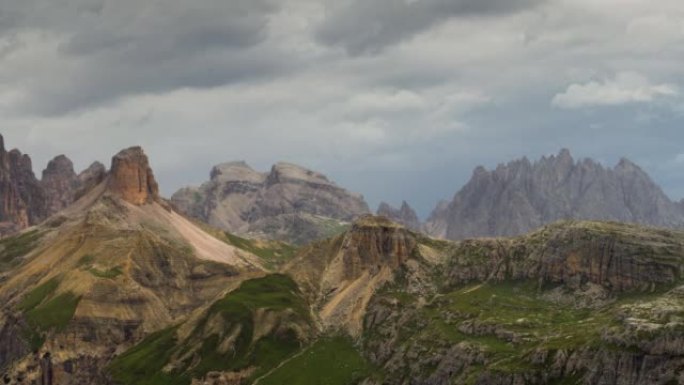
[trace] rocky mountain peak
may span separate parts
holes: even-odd
[[[671,201],[640,167],[624,158],[613,168],[607,168],[589,158],[575,162],[568,149],[563,149],[557,155],[545,156],[536,162],[530,163],[524,159],[513,161],[489,171],[481,167],[476,168],[471,179],[454,197],[449,205],[436,208],[425,226],[432,235],[452,239],[486,236],[506,236],[522,234],[546,224],[565,219],[610,220],[666,227],[678,227],[684,225],[684,211],[681,206]]]
[[[113,157],[108,184],[108,189],[130,203],[140,205],[156,200],[159,196],[159,189],[148,159],[146,155],[141,147],[132,147],[122,151]]]
[[[616,171],[617,170],[624,172],[636,172],[645,174],[645,172],[637,165],[628,159],[626,158],[621,158],[619,162],[616,167]]]
[[[94,161],[88,168],[81,172],[78,176],[79,179],[84,182],[88,180],[95,179],[100,179],[100,183],[103,179],[103,178],[107,171],[105,165],[98,161]]]
[[[43,172],[43,178],[61,174],[73,174],[73,176],[76,176],[74,169],[73,162],[69,158],[64,155],[58,155],[49,162],[46,168]]]
[[[377,216],[383,216],[391,220],[401,224],[414,231],[420,230],[421,224],[419,219],[414,209],[405,201],[403,201],[401,207],[398,209],[383,201],[379,206],[377,212]]]
[[[273,166],[267,179],[267,183],[272,184],[291,182],[299,182],[317,184],[331,184],[331,183],[326,176],[322,174],[291,163],[283,162],[279,162]]]
[[[344,255],[343,260],[344,276],[348,279],[357,279],[365,270],[375,274],[385,267],[395,270],[409,259],[417,244],[415,237],[405,227],[382,216],[364,215],[355,221],[345,237],[342,247]]]
[[[265,177],[260,173],[251,168],[245,161],[235,161],[233,162],[228,162],[217,165],[212,168],[210,175],[211,181],[222,182],[248,182],[261,183]]]
[[[12,149],[9,153],[9,157],[11,165],[14,170],[19,173],[26,173],[31,174],[35,179],[35,175],[33,172],[32,161],[29,155],[23,154],[20,150],[16,149]]]
[[[72,161],[64,155],[59,155],[50,161],[42,174],[41,184],[45,192],[47,213],[55,213],[65,208],[74,201],[74,194],[79,182]]]
[[[306,243],[312,240],[327,238],[342,231],[350,221],[358,216],[369,212],[368,206],[360,194],[350,192],[338,186],[322,174],[290,163],[281,162],[276,164],[267,172],[256,171],[244,162],[240,161],[220,164],[212,168],[210,180],[197,187],[186,187],[176,192],[171,199],[175,207],[184,214],[207,222],[216,227],[238,234],[286,241],[299,244]]]

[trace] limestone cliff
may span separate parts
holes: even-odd
[[[45,197],[39,182],[33,173],[31,159],[17,150],[6,151],[3,139],[0,135],[0,197],[2,201],[0,207],[0,235],[13,233],[38,222],[45,217]]]
[[[355,336],[363,332],[361,323],[368,303],[377,290],[385,284],[394,280],[397,273],[401,271],[412,271],[415,276],[421,273],[420,265],[428,262],[419,257],[417,236],[404,227],[385,218],[367,215],[356,220],[348,231],[330,240],[315,243],[302,249],[297,257],[283,269],[286,273],[292,275],[318,310],[323,324],[328,328],[346,330]]]
[[[108,178],[107,186],[108,190],[130,203],[140,205],[153,202],[159,198],[159,189],[147,157],[141,147],[132,147],[120,152],[112,158],[112,163]]]
[[[62,210],[75,201],[75,193],[79,187],[80,181],[74,169],[73,163],[64,154],[56,157],[48,163],[47,167],[43,172],[41,183],[46,199],[46,214],[51,213],[55,213]]]

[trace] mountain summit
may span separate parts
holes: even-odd
[[[426,224],[427,230],[431,235],[451,239],[462,239],[470,237],[520,235],[546,224],[563,219],[609,220],[665,227],[681,227],[684,223],[684,211],[680,205],[671,201],[641,168],[627,159],[623,159],[613,168],[605,168],[600,164],[590,159],[575,161],[568,150],[563,149],[558,155],[547,157],[533,163],[526,158],[500,165],[495,170],[489,171],[482,167],[476,168],[469,182],[456,194],[451,202],[435,209]]]
[[[130,203],[138,205],[151,202],[159,198],[159,188],[150,165],[147,157],[141,147],[132,147],[120,152],[112,158],[112,164],[110,174],[108,181],[108,189]]]
[[[267,174],[256,171],[244,162],[230,162],[215,166],[211,172],[211,180],[198,187],[189,187],[181,189],[172,196],[172,202],[183,213],[228,231],[240,234],[247,234],[263,238],[282,240],[300,244],[339,233],[356,217],[369,212],[368,206],[361,195],[347,191],[337,185],[322,174],[290,163],[276,163]]]

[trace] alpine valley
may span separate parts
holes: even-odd
[[[0,145],[0,217],[4,236],[0,242],[0,381],[5,384],[66,385],[464,385],[582,384],[589,385],[684,385],[684,231],[678,230],[684,221],[682,204],[670,201],[642,170],[626,159],[610,170],[590,160],[575,162],[567,151],[533,163],[523,159],[489,172],[481,168],[452,202],[441,204],[423,224],[405,201],[399,209],[383,203],[373,216],[361,194],[349,192],[318,172],[282,162],[262,174],[239,161],[215,166],[207,183],[178,191],[170,201],[162,197],[150,162],[141,147],[127,148],[114,156],[108,169],[99,162],[77,175],[70,160],[62,155],[51,161],[39,181],[34,175],[30,158],[17,150],[7,151]]]

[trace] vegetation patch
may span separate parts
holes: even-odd
[[[108,279],[113,279],[117,277],[123,273],[120,267],[116,265],[116,267],[106,270],[100,270],[95,268],[91,268],[87,270],[94,276],[99,278]]]
[[[532,280],[497,282],[487,282],[449,289],[427,299],[424,306],[419,305],[415,296],[394,285],[388,285],[378,293],[371,308],[384,309],[377,314],[390,314],[389,318],[364,331],[364,347],[371,350],[383,345],[390,337],[399,342],[392,349],[430,354],[461,344],[482,354],[484,361],[464,368],[458,376],[458,383],[474,383],[483,372],[508,374],[515,373],[542,373],[558,351],[603,351],[612,350],[637,354],[644,354],[637,346],[644,346],[639,342],[652,341],[680,331],[683,311],[678,291],[645,293],[622,293],[611,300],[602,301],[592,308],[572,306],[566,300],[539,288],[538,283]],[[553,384],[572,384],[581,382],[584,374],[580,373],[575,376],[560,378]],[[426,379],[435,369],[426,364],[418,370]],[[538,362],[539,352],[547,352],[547,362]],[[633,332],[643,324],[647,331]],[[619,346],[611,345],[628,335]]]
[[[27,294],[24,297],[18,306],[18,309],[25,312],[31,310],[35,308],[45,300],[50,294],[54,293],[58,286],[60,282],[58,277],[55,277],[35,288]]]
[[[191,379],[185,375],[180,374],[169,374],[162,370],[171,357],[177,342],[176,334],[177,326],[153,334],[125,353],[113,360],[109,367],[109,371],[116,384],[159,385],[185,385],[190,383]]]
[[[55,330],[59,332],[64,330],[69,322],[73,317],[79,302],[81,298],[70,292],[59,295],[50,300],[27,312],[26,317],[29,324],[43,331]]]
[[[6,270],[15,266],[20,262],[20,258],[26,255],[34,249],[38,244],[43,234],[37,230],[33,230],[23,234],[7,238],[0,240],[0,271]]]
[[[95,256],[91,254],[86,254],[79,259],[78,263],[78,267],[82,267],[89,266],[93,264],[95,260]]]
[[[227,232],[224,232],[225,239],[229,244],[253,254],[259,257],[265,262],[267,267],[271,269],[275,269],[293,258],[296,252],[296,248],[286,243],[277,241],[261,241],[244,238],[238,236]]]
[[[23,331],[24,338],[34,351],[39,349],[44,343],[46,334],[51,331],[60,332],[64,330],[73,317],[81,298],[70,292],[64,293],[47,300],[51,294],[55,291],[59,284],[57,277],[53,279],[41,285],[30,292],[19,305],[19,309],[23,311],[26,321],[26,326]]]
[[[353,385],[370,376],[374,373],[374,368],[362,357],[348,337],[339,336],[320,339],[310,347],[259,381],[259,385]]]

